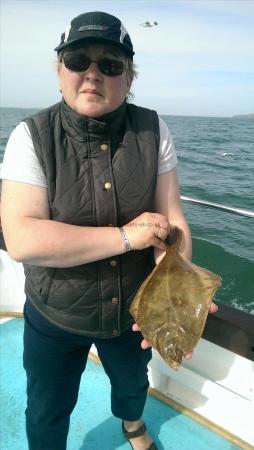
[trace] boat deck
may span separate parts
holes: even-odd
[[[81,383],[78,403],[72,415],[67,450],[129,450],[130,446],[122,435],[120,421],[111,414],[110,405],[110,385],[101,365],[90,359]],[[1,417],[0,421],[1,435],[1,442],[0,447],[5,450],[27,450],[24,413],[26,401],[25,390],[25,375],[22,365],[22,349],[23,319],[15,319],[4,323],[0,326],[1,344],[0,375],[1,403]],[[159,450],[235,450],[243,448],[236,445],[156,398],[149,394],[144,416],[151,435],[154,437]]]

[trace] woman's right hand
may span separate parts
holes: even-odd
[[[133,250],[139,250],[153,246],[161,249],[162,250],[166,250],[166,244],[163,242],[166,238],[170,231],[170,225],[166,217],[161,214],[157,213],[145,212],[140,215],[127,224],[123,227],[129,239],[130,245]]]

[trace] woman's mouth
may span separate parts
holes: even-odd
[[[91,89],[87,88],[89,89],[84,89],[82,92],[82,93],[101,96],[103,95],[98,91],[95,89]]]

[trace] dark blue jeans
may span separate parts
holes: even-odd
[[[119,337],[106,339],[97,339],[71,334],[51,324],[33,309],[32,317],[37,320],[32,320],[25,307],[24,353],[24,366],[27,376],[27,398],[26,421],[29,450],[65,450],[69,425],[70,415],[74,408],[77,401],[81,376],[85,369],[88,355],[91,345],[95,344],[104,369],[111,382],[111,406],[112,412],[115,416],[124,420],[133,421],[139,419],[142,415],[147,395],[148,384],[147,365],[151,357],[151,349],[143,350],[140,346],[142,336],[139,332],[127,331]]]

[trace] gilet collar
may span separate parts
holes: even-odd
[[[64,100],[62,100],[60,110],[63,127],[69,136],[79,141],[85,141],[98,138],[109,138],[115,135],[121,135],[125,124],[126,110],[126,102],[124,101],[116,110],[105,115],[97,119],[87,117],[76,112],[66,104]]]

